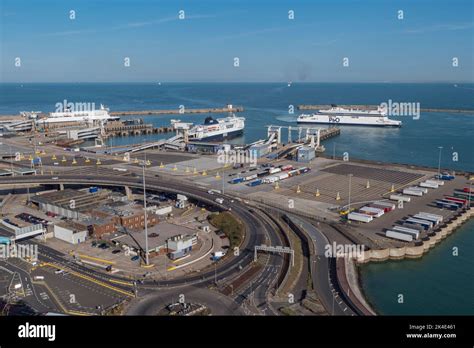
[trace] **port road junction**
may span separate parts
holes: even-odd
[[[63,255],[44,245],[40,245],[40,254],[47,254],[46,258],[40,261],[54,262],[55,266],[60,268],[63,264],[72,272],[86,274],[95,281],[103,283],[110,283],[112,287],[127,296],[133,297],[138,294],[145,294],[154,289],[161,288],[186,287],[194,285],[214,287],[228,279],[234,279],[239,273],[243,273],[254,263],[253,246],[262,244],[266,241],[274,241],[278,244],[281,239],[273,234],[277,232],[266,223],[264,223],[256,211],[250,211],[246,205],[238,201],[234,201],[231,206],[216,203],[214,195],[210,195],[204,190],[181,183],[175,183],[162,178],[151,177],[147,179],[147,190],[150,191],[182,194],[207,206],[222,211],[229,211],[239,219],[245,226],[245,237],[237,253],[229,252],[229,256],[220,261],[210,270],[202,270],[181,278],[158,280],[145,279],[137,283],[132,283],[130,279],[94,270],[78,264],[73,264],[67,255]],[[61,177],[35,175],[37,176],[21,176],[6,178],[0,184],[2,188],[36,185],[88,185],[115,187],[120,186],[142,189],[142,180],[138,177],[126,177],[122,176],[110,177],[100,179],[95,176],[73,175],[61,175]],[[253,292],[257,292],[260,285],[263,289],[260,294],[265,297],[274,285],[276,279],[270,279],[274,274],[267,271],[263,268],[258,270],[265,276],[255,281]],[[273,260],[272,264],[280,266],[278,270],[285,273],[287,269],[281,257],[275,255],[270,257],[280,260]],[[264,302],[266,298],[259,298]]]

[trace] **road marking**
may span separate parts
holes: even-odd
[[[89,281],[109,289],[126,295],[130,297],[135,297],[135,294],[115,287],[101,281],[95,279],[91,277],[72,270],[69,270],[70,274]],[[46,265],[55,268],[59,268],[64,270],[64,268],[60,267],[56,266],[58,265],[50,264],[49,263]]]
[[[108,279],[108,281],[115,283],[129,286],[133,286],[134,284],[131,282],[122,281],[113,279]]]
[[[115,262],[99,258],[86,255],[82,254],[75,254],[77,255],[81,258],[89,259],[92,260],[104,263],[111,265],[114,265],[115,263]],[[75,255],[72,253],[70,253],[70,255]]]

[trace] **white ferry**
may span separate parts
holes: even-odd
[[[389,127],[399,127],[403,124],[401,121],[389,119],[387,115],[386,109],[379,107],[375,110],[347,109],[333,105],[330,109],[324,110],[318,110],[312,114],[301,114],[297,120],[298,123],[321,124],[346,125],[380,126]]]
[[[242,135],[245,127],[245,117],[236,117],[234,113],[231,116],[223,118],[215,119],[212,117],[207,117],[202,125],[194,125],[191,123],[184,123],[177,120],[171,120],[174,130],[181,131],[187,130],[189,140],[199,141],[202,140],[217,140],[228,139]]]
[[[52,125],[57,125],[63,123],[98,123],[121,119],[119,116],[111,116],[109,113],[109,108],[104,107],[101,103],[100,109],[96,110],[84,111],[73,111],[68,108],[62,112],[52,112],[47,116],[43,118],[37,118],[36,120],[37,124],[40,124],[45,126]]]

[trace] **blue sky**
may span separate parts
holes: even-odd
[[[129,0],[40,0],[0,0],[0,16],[1,58],[0,82],[154,82],[158,81],[181,82],[299,81],[316,82],[474,82],[474,12],[472,0],[367,0],[363,1],[347,0],[191,0],[187,1]],[[69,20],[69,10],[76,11],[76,20]],[[404,10],[404,20],[397,19],[397,10]],[[178,20],[179,10],[185,10],[185,20]],[[294,10],[295,20],[288,20],[288,10]],[[460,60],[457,68],[452,67],[453,56]],[[124,57],[130,57],[130,67],[124,67]],[[21,67],[15,67],[15,57],[21,58]],[[349,67],[343,67],[343,57],[349,58]],[[240,67],[234,67],[234,57],[239,57]]]

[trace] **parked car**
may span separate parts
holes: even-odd
[[[134,255],[131,259],[131,261],[135,261],[139,260],[139,256],[137,254],[135,257]]]

